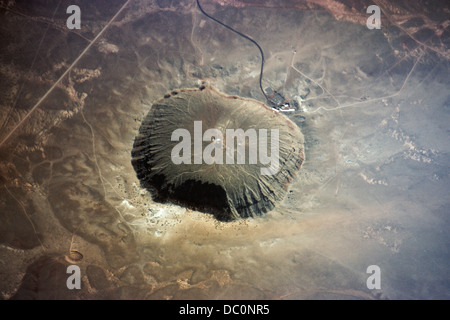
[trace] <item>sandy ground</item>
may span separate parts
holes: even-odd
[[[260,59],[256,46],[203,16],[192,1],[127,2],[121,13],[112,19],[126,1],[100,1],[82,5],[82,29],[71,31],[65,27],[67,2],[28,5],[1,1],[0,100],[1,129],[0,134],[0,298],[36,299],[343,299],[424,299],[449,298],[449,191],[450,182],[448,9],[438,2],[426,10],[411,1],[393,8],[378,0],[383,10],[381,30],[369,30],[365,25],[365,6],[358,1],[309,1],[307,6],[289,0],[276,8],[257,4],[216,6],[205,0],[204,9],[258,41],[266,56],[263,86],[274,88],[300,104],[300,110],[287,116],[303,130],[306,160],[283,201],[274,210],[260,218],[224,223],[209,215],[170,204],[154,203],[148,191],[141,188],[130,161],[133,141],[152,103],[173,89],[198,87],[203,80],[225,93],[264,101],[258,86]],[[66,289],[66,267],[75,263],[81,268],[82,290]],[[368,265],[381,267],[381,290],[369,290],[366,285]]]

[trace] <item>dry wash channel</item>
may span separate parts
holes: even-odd
[[[195,210],[211,213],[219,220],[227,221],[242,217],[251,217],[265,213],[273,209],[276,203],[284,197],[288,186],[299,169],[304,159],[303,135],[295,124],[279,113],[257,101],[233,96],[226,96],[210,86],[204,86],[199,89],[186,89],[175,91],[154,103],[141,126],[132,151],[132,163],[142,186],[148,189],[156,201],[171,201]],[[260,133],[258,144],[246,134],[239,147],[239,138],[233,139],[234,149],[228,149],[230,146],[227,134],[231,130],[246,132],[278,132],[276,171],[272,174],[261,174],[268,167],[260,161],[252,162],[252,154],[260,157],[262,147],[267,146],[266,155],[273,156],[274,145],[273,136],[267,135],[263,145]],[[178,164],[173,158],[181,139],[173,139],[173,133],[180,129],[184,130],[191,139],[187,150],[183,150],[186,161]],[[205,158],[204,150],[215,146],[218,142],[220,147],[209,153],[217,158],[219,151],[223,156],[223,163],[198,161]],[[215,136],[206,140],[203,133],[209,129],[215,129],[223,138],[223,142]],[[239,150],[246,150],[243,161],[239,162]],[[196,139],[201,124],[201,140]],[[228,160],[232,158],[236,160],[232,165]]]

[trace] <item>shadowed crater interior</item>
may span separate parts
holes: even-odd
[[[304,160],[303,136],[298,127],[286,117],[257,101],[233,96],[226,96],[210,86],[204,86],[199,89],[185,89],[172,92],[154,103],[142,124],[135,140],[132,152],[132,164],[142,185],[150,191],[155,201],[163,202],[168,201],[199,211],[211,213],[219,220],[227,221],[242,217],[251,217],[265,213],[273,209],[276,203],[284,197],[288,186]],[[186,135],[175,134],[177,129],[181,129]],[[215,134],[207,135],[209,129],[215,129]],[[184,160],[178,164],[181,160],[174,160],[174,155]]]

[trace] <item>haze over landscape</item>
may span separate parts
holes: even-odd
[[[295,112],[278,113],[280,122],[296,126],[285,130],[297,143],[285,146],[296,150],[295,164],[302,164],[290,182],[272,186],[283,196],[255,217],[222,221],[210,213],[169,201],[155,201],[153,192],[141,184],[132,161],[133,146],[153,103],[171,95],[169,99],[188,99],[178,89],[196,90],[209,85],[228,97],[235,96],[254,103],[267,103],[259,85],[261,55],[254,44],[203,15],[195,0],[5,1],[0,1],[0,270],[0,299],[449,299],[450,147],[449,49],[450,11],[447,1],[278,0],[200,0],[204,11],[255,40],[263,49],[265,60],[262,87],[275,89],[295,107]],[[81,290],[68,290],[66,267],[75,264],[81,268]],[[366,8],[373,4],[381,8],[381,29],[368,29]],[[381,267],[381,289],[368,289],[366,267],[373,265]],[[81,9],[81,29],[67,29],[68,7],[75,4]],[[251,177],[238,176],[226,186],[251,186]],[[262,115],[241,113],[257,122]],[[203,204],[203,197],[185,200]]]

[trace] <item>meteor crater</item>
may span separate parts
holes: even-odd
[[[184,89],[173,91],[154,103],[142,123],[138,134],[135,139],[132,154],[132,163],[142,186],[150,191],[155,201],[164,202],[168,201],[196,210],[213,214],[218,220],[227,221],[261,215],[273,209],[278,201],[282,200],[290,183],[295,176],[304,160],[304,140],[300,129],[286,117],[256,100],[226,95],[211,86],[203,86],[198,89]]]

